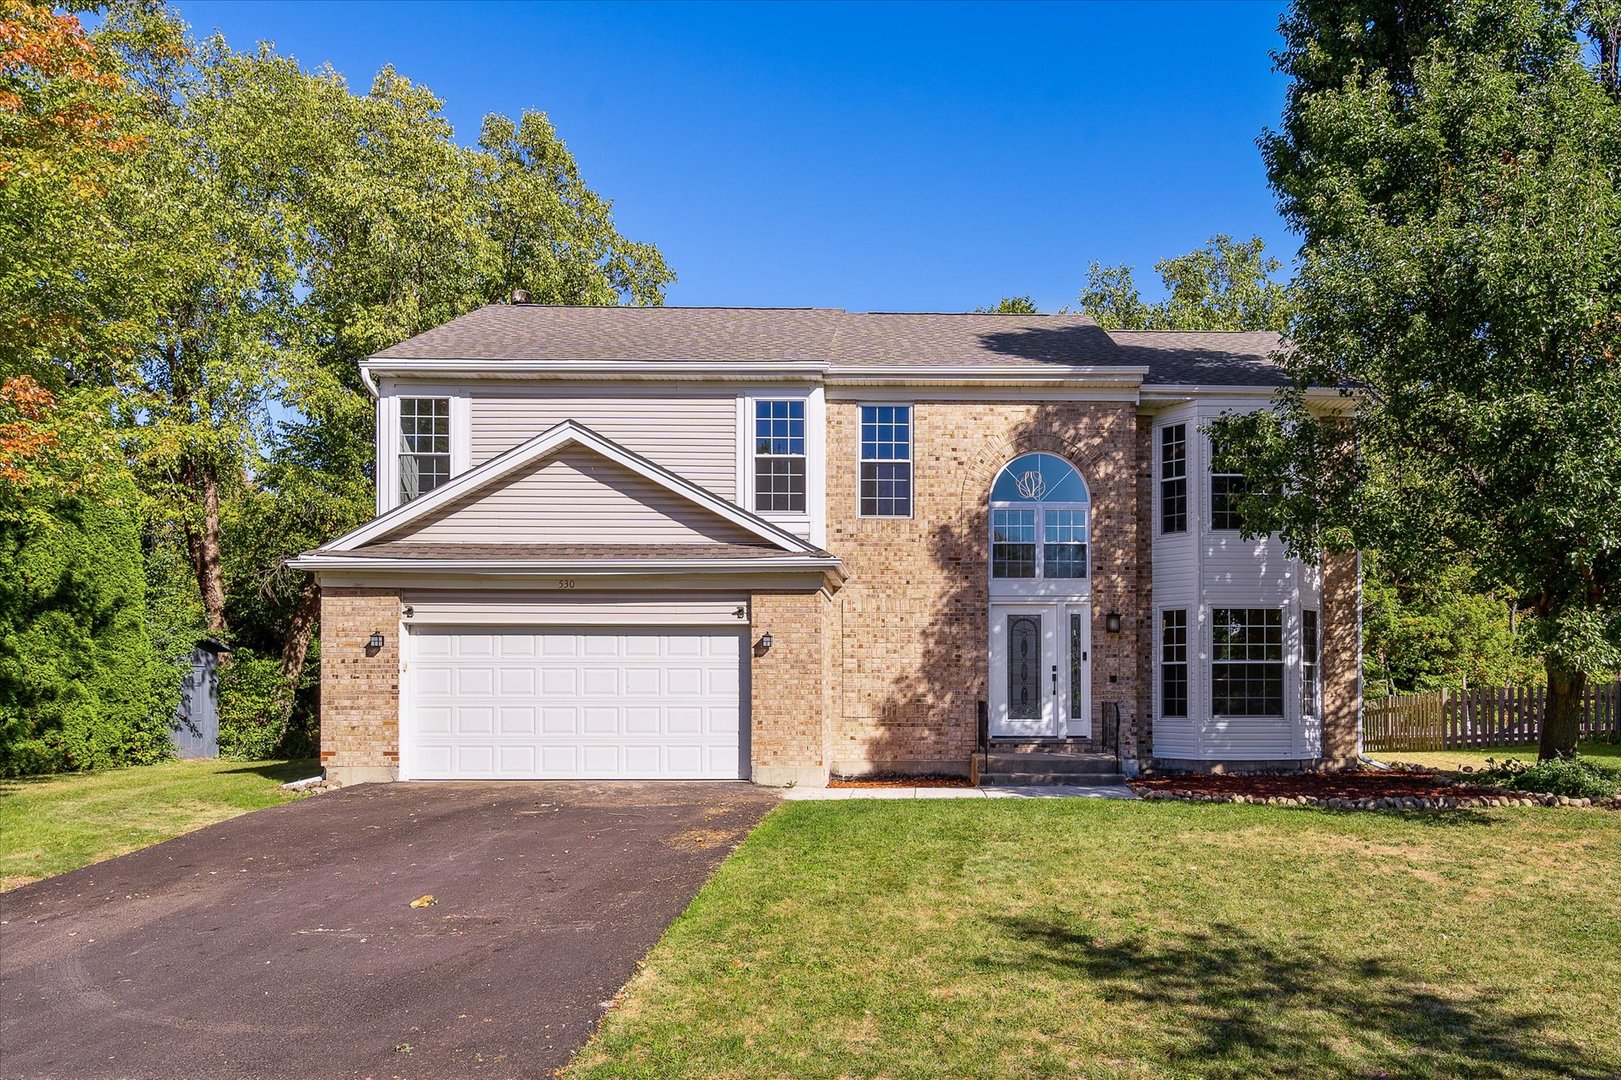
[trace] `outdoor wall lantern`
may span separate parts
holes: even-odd
[[[1105,615],[1105,625],[1107,633],[1117,633],[1121,632],[1122,626],[1122,617],[1120,613],[1111,611]]]
[[[367,643],[367,648],[374,650],[380,650],[384,647],[385,641],[384,637],[381,632],[374,631],[370,636]]]
[[[773,637],[768,631],[759,639],[758,646],[761,655],[769,651],[773,645]]]

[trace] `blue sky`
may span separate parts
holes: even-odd
[[[863,310],[967,310],[1005,295],[1030,294],[1044,311],[1074,301],[1090,260],[1136,265],[1145,294],[1155,295],[1154,261],[1195,248],[1212,234],[1261,235],[1286,263],[1297,246],[1276,215],[1254,140],[1281,110],[1284,82],[1271,71],[1278,4],[820,4],[230,3],[181,1],[177,7],[198,33],[218,29],[239,49],[265,39],[310,67],[328,61],[362,91],[385,62],[440,94],[461,141],[473,141],[484,113],[548,112],[594,190],[612,199],[622,233],[658,244],[680,277],[666,298],[672,304],[817,305]]]

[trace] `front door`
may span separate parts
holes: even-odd
[[[1089,682],[1090,616],[1088,603],[1046,603],[992,604],[991,613],[990,734],[995,737],[1052,738],[1090,734]]]

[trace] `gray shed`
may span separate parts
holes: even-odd
[[[218,756],[219,719],[218,714],[218,669],[221,656],[232,651],[217,640],[205,639],[197,643],[192,654],[190,670],[183,681],[180,701],[172,727],[172,740],[180,758],[213,758]]]

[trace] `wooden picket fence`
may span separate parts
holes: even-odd
[[[1362,743],[1366,752],[1415,751],[1492,747],[1539,741],[1547,689],[1540,687],[1450,689],[1365,700]],[[1606,686],[1590,687],[1584,696],[1580,740],[1621,741],[1621,679]]]

